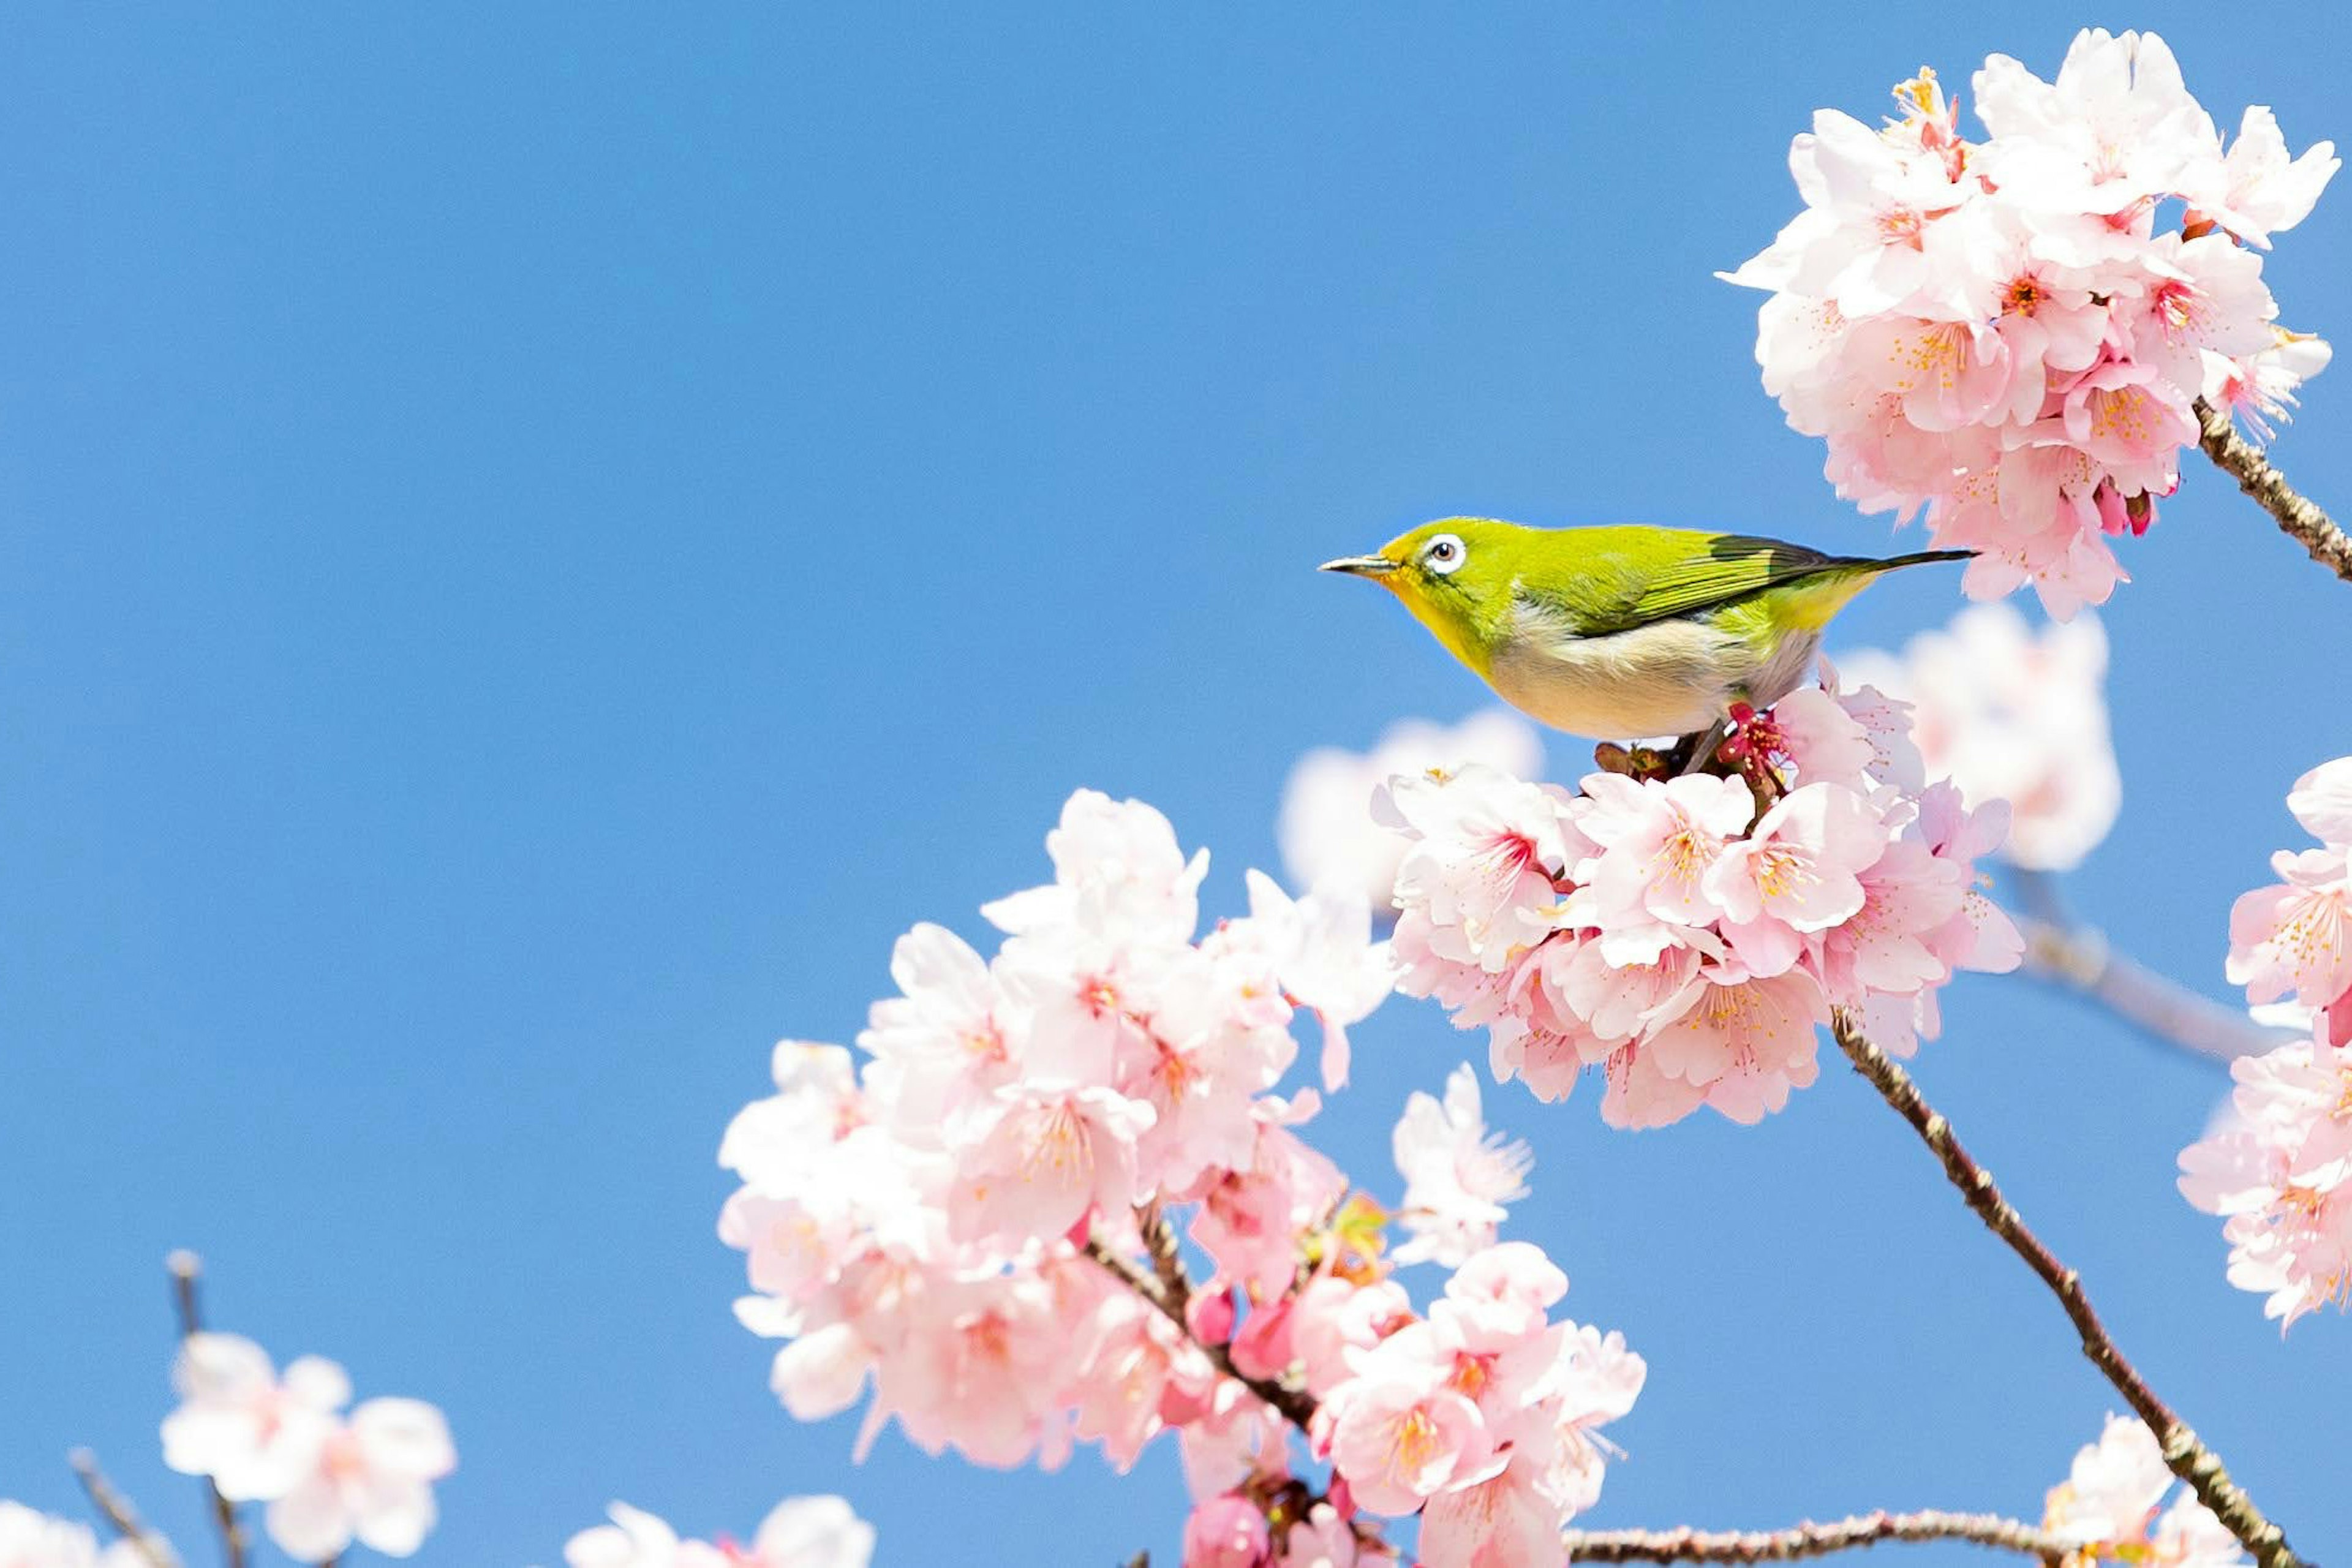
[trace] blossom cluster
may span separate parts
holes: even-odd
[[[2122,791],[2104,689],[2109,647],[2095,611],[2033,630],[2011,605],[1997,603],[1968,606],[1943,627],[1914,636],[1897,658],[1871,649],[1840,657],[1842,673],[1910,704],[1913,737],[1930,776],[1949,777],[1970,805],[2006,800],[2012,813],[2002,858],[2042,872],[2073,869],[2103,839],[2116,819]]]
[[[1479,763],[1524,777],[1541,769],[1545,753],[1542,740],[1530,723],[1507,709],[1485,710],[1451,727],[1422,720],[1402,720],[1384,730],[1368,753],[1328,746],[1312,749],[1297,759],[1284,783],[1278,819],[1278,837],[1284,865],[1293,884],[1319,891],[1358,889],[1384,913],[1405,845],[1373,817],[1370,808],[1375,791],[1391,777]]]
[[[1411,844],[1395,884],[1395,946],[1408,993],[1438,997],[1460,1027],[1487,1026],[1495,1076],[1522,1079],[1541,1100],[1564,1098],[1586,1067],[1606,1069],[1602,1118],[1618,1126],[1664,1125],[1706,1105],[1738,1121],[1756,1122],[1816,1078],[1817,1027],[1848,1009],[1874,1041],[1901,1055],[1937,1030],[1936,991],[1957,969],[2007,970],[2022,952],[2016,927],[1979,890],[1976,860],[2000,847],[2008,809],[1997,801],[1970,808],[1948,781],[1927,784],[1900,704],[1868,686],[1843,692],[1825,665],[1823,688],[1794,691],[1765,714],[1747,714],[1724,750],[1742,762],[1740,774],[1643,777],[1595,772],[1574,793],[1483,768],[1391,781],[1381,809]]]
[[[2229,1530],[2185,1486],[2164,1506],[2175,1481],[2151,1430],[2140,1420],[2110,1415],[2099,1440],[2080,1449],[2072,1465],[2068,1479],[2048,1492],[2043,1530],[2080,1547],[2067,1562],[2086,1565],[2102,1560],[2147,1568],[2242,1568],[2248,1560]]]
[[[235,1334],[197,1331],[185,1339],[173,1373],[182,1402],[162,1423],[163,1458],[172,1469],[205,1478],[231,1502],[265,1502],[265,1529],[282,1552],[302,1562],[320,1563],[341,1556],[355,1540],[388,1556],[405,1557],[416,1552],[437,1518],[431,1484],[454,1471],[457,1458],[440,1410],[415,1398],[373,1398],[344,1413],[353,1390],[342,1367],[316,1355],[299,1358],[278,1373],[259,1345]]]
[[[615,1501],[609,1509],[610,1523],[578,1531],[564,1547],[566,1568],[869,1568],[876,1537],[873,1526],[858,1518],[846,1501],[835,1495],[787,1498],[766,1516],[748,1546],[724,1538],[717,1543],[681,1538],[663,1519]]]
[[[1204,856],[1185,857],[1165,818],[1145,805],[1079,792],[1046,840],[1056,879],[984,908],[1006,940],[987,958],[940,926],[919,925],[899,941],[891,968],[900,994],[873,1005],[859,1062],[845,1047],[786,1041],[773,1054],[777,1093],[742,1110],[725,1134],[719,1159],[742,1179],[720,1215],[720,1237],[748,1255],[744,1324],[782,1340],[771,1383],[796,1417],[828,1416],[873,1391],[858,1447],[892,1420],[917,1447],[993,1466],[1054,1465],[1087,1441],[1124,1471],[1157,1436],[1173,1431],[1197,1506],[1185,1531],[1187,1563],[1369,1565],[1391,1561],[1380,1518],[1423,1512],[1419,1556],[1432,1566],[1559,1563],[1560,1524],[1598,1492],[1603,1460],[1591,1431],[1631,1405],[1643,1366],[1620,1339],[1550,1316],[1567,1280],[1534,1247],[1497,1240],[1506,1204],[1522,1193],[1528,1156],[1486,1131],[1473,1074],[1410,1104],[1394,1140],[1407,1187],[1393,1223],[1407,1239],[1390,1252],[1391,1217],[1300,1135],[1321,1104],[1315,1089],[1276,1093],[1297,1053],[1297,1015],[1322,1015],[1327,1086],[1344,1073],[1344,1033],[1393,988],[1394,965],[1360,895],[1289,896],[1252,873],[1249,912],[1195,936]],[[1421,1258],[1453,1269],[1424,1310],[1416,1310],[1395,1269]]]
[[[2145,531],[2178,483],[2179,450],[2200,440],[2200,396],[2264,439],[2331,353],[2325,342],[2281,328],[2258,252],[2307,215],[2340,162],[2325,142],[2293,158],[2269,109],[2249,108],[2228,147],[2156,35],[2083,31],[2051,83],[2007,56],[1992,55],[1972,82],[1982,141],[1960,134],[1958,108],[1927,70],[1895,89],[1902,116],[1880,130],[1825,109],[1792,143],[1789,162],[1805,209],[1728,280],[1772,291],[1760,311],[1757,358],[1792,428],[1827,440],[1826,477],[1866,510],[1920,511],[1937,543],[1980,551],[1964,580],[1972,597],[1996,597],[2031,581],[2053,615],[2105,600],[2124,574],[2107,539]]]
[[[2282,1319],[2282,1330],[2319,1305],[2352,1303],[2352,758],[2340,758],[2303,775],[2286,796],[2289,809],[2324,847],[2276,853],[2272,863],[2281,881],[2241,896],[2231,910],[2227,973],[2264,1016],[2305,1026],[2309,1037],[2231,1064],[2235,1085],[2229,1111],[2211,1133],[2181,1153],[2179,1189],[2195,1206],[2224,1217],[2231,1283],[2266,1295],[2265,1315]]]
[[[0,1500],[0,1568],[154,1568],[139,1543],[125,1538],[101,1548],[89,1526],[49,1515],[13,1500]]]

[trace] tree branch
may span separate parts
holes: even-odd
[[[1305,1433],[1317,1409],[1314,1399],[1303,1390],[1275,1380],[1245,1376],[1234,1367],[1227,1346],[1202,1344],[1192,1336],[1181,1295],[1173,1294],[1157,1274],[1149,1274],[1130,1259],[1103,1246],[1100,1241],[1090,1237],[1082,1248],[1085,1255],[1121,1281],[1173,1322],[1190,1342],[1195,1344],[1221,1373],[1239,1383]]]
[[[2298,1568],[2302,1562],[2286,1543],[2282,1530],[2261,1513],[2245,1492],[2230,1479],[2221,1461],[2155,1393],[2115,1343],[2092,1306],[2075,1271],[2063,1265],[2003,1197],[1991,1177],[1958,1142],[1946,1120],[1929,1107],[1906,1073],[1865,1037],[1845,1009],[1833,1013],[1832,1035],[1855,1067],[1930,1148],[1969,1207],[2053,1291],[2079,1335],[2084,1352],[2154,1434],[2166,1464],[2251,1552],[2262,1568]]]
[[[194,1253],[182,1248],[170,1254],[165,1262],[172,1278],[184,1351],[188,1340],[203,1331],[197,1288],[202,1263]],[[246,1568],[247,1537],[235,1507],[222,1493],[212,1478],[206,1476],[205,1484],[211,1502],[214,1520],[222,1542],[225,1568]]]
[[[2303,544],[2312,558],[2347,582],[2352,582],[2352,540],[2321,509],[2296,492],[2262,452],[2239,434],[2230,419],[2200,397],[2194,405],[2200,428],[2200,446],[2210,458],[2236,479],[2242,489],[2272,515],[2282,531]]]
[[[2018,921],[2026,943],[2021,973],[2100,1003],[2127,1023],[2156,1038],[2224,1062],[2270,1050],[2297,1036],[2292,1032],[2269,1028],[2112,950],[2102,931],[2025,917]]]
[[[1934,1510],[1894,1514],[1882,1510],[1827,1523],[1807,1522],[1771,1531],[1700,1531],[1685,1527],[1662,1531],[1566,1531],[1563,1538],[1570,1561],[1598,1563],[1746,1563],[1800,1560],[1891,1542],[1958,1541],[2031,1556],[2055,1565],[2076,1545],[2017,1520],[1989,1514],[1963,1514]]]
[[[93,1455],[88,1448],[75,1449],[68,1457],[68,1462],[94,1509],[101,1515],[119,1538],[131,1543],[151,1568],[177,1568],[176,1560],[165,1541],[145,1525],[128,1499],[116,1489],[100,1470]]]

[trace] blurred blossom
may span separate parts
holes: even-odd
[[[567,1568],[868,1568],[876,1538],[874,1527],[859,1519],[847,1502],[835,1495],[788,1498],[769,1513],[748,1547],[724,1540],[716,1544],[696,1540],[681,1540],[665,1521],[616,1501],[607,1510],[612,1523],[592,1527],[574,1535],[563,1549]]]
[[[1293,884],[1311,889],[1360,890],[1384,918],[1389,912],[1391,891],[1404,847],[1375,822],[1370,809],[1373,794],[1391,777],[1479,763],[1517,775],[1532,774],[1543,765],[1544,747],[1538,731],[1524,720],[1504,710],[1490,710],[1450,727],[1421,720],[1404,720],[1385,730],[1369,754],[1326,747],[1308,751],[1294,765],[1283,789],[1278,834],[1285,868]]]
[[[445,1420],[436,1406],[412,1399],[373,1398],[343,1415],[352,1390],[341,1366],[320,1357],[299,1357],[278,1374],[260,1347],[237,1335],[202,1331],[187,1338],[173,1370],[183,1403],[162,1424],[165,1463],[181,1473],[206,1476],[230,1501],[265,1501],[264,1527],[283,1552],[309,1563],[337,1557],[355,1540],[388,1556],[414,1554],[436,1520],[431,1484],[454,1470],[457,1459]]]
[[[1840,658],[1843,675],[1911,704],[1914,738],[1929,774],[1949,777],[1972,806],[2006,800],[2012,813],[2003,858],[2036,870],[2061,871],[2075,868],[2108,832],[2120,808],[2121,788],[2104,692],[2108,657],[2106,637],[2095,613],[2084,611],[2071,622],[2032,627],[2007,603],[1964,608],[1944,629],[1924,632],[1907,642],[1899,658],[1870,649]]]
[[[84,1524],[47,1515],[15,1501],[0,1500],[0,1568],[152,1568],[140,1548],[129,1540],[118,1541],[101,1549],[92,1531]]]

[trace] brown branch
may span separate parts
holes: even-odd
[[[2228,417],[2200,397],[2194,407],[2200,427],[2200,446],[2210,458],[2236,479],[2242,489],[2272,515],[2282,531],[2303,544],[2311,557],[2340,578],[2352,583],[2352,539],[2318,507],[2297,492],[2260,450],[2239,434]]]
[[[176,1560],[166,1542],[143,1523],[132,1504],[106,1479],[90,1450],[84,1448],[72,1451],[68,1459],[90,1503],[121,1539],[129,1542],[152,1568],[177,1568]]]
[[[165,1262],[172,1278],[184,1352],[188,1341],[203,1330],[197,1287],[202,1264],[194,1253],[182,1248],[170,1254]],[[225,1568],[246,1568],[247,1537],[235,1506],[223,1494],[209,1475],[205,1482],[223,1548]]]
[[[2299,1568],[2301,1561],[2286,1543],[2282,1529],[2268,1520],[2228,1475],[2221,1461],[2158,1395],[2114,1342],[2087,1298],[2075,1271],[2061,1263],[2001,1194],[1991,1177],[1958,1142],[1946,1120],[1931,1109],[1907,1074],[1862,1034],[1851,1016],[1842,1008],[1833,1013],[1833,1036],[1851,1061],[1937,1155],[1948,1177],[1985,1226],[2011,1248],[2053,1291],[2079,1335],[2084,1352],[2154,1434],[2167,1466],[2251,1552],[2262,1568]]]
[[[1599,1563],[1752,1563],[1794,1561],[1892,1542],[1958,1541],[2032,1556],[2054,1565],[2074,1550],[2075,1544],[2019,1521],[1990,1514],[1965,1514],[1937,1510],[1890,1513],[1883,1510],[1827,1523],[1808,1522],[1770,1531],[1700,1531],[1685,1527],[1659,1531],[1567,1531],[1563,1538],[1570,1561]]]
[[[1084,1254],[1126,1285],[1171,1321],[1225,1375],[1241,1384],[1304,1433],[1316,1413],[1316,1402],[1306,1391],[1276,1380],[1245,1376],[1234,1367],[1227,1346],[1202,1344],[1192,1339],[1181,1296],[1171,1292],[1156,1273],[1148,1273],[1135,1262],[1091,1237],[1083,1246]]]
[[[2026,944],[2021,973],[2074,992],[2100,1004],[2142,1032],[2192,1052],[2224,1061],[2268,1051],[2295,1036],[2293,1032],[2272,1029],[2114,951],[2102,932],[2089,928],[2057,924],[2028,917],[2017,921]]]

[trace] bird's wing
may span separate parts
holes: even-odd
[[[1546,582],[1544,574],[1521,574],[1518,594],[1565,618],[1580,636],[1601,636],[1673,617],[1692,615],[1772,586],[1800,579],[1838,563],[1836,559],[1801,546],[1759,537],[1671,531],[1684,549],[1661,552],[1658,530],[1597,528],[1584,531],[1594,536],[1573,567],[1576,580],[1572,594],[1568,584]]]

